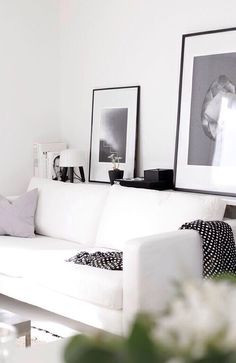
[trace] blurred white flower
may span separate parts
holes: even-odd
[[[172,301],[170,305],[168,313],[159,318],[155,334],[159,342],[171,350],[176,352],[176,356],[190,356],[194,358],[198,358],[203,357],[209,347],[213,347],[224,350],[236,350],[236,285],[229,282],[208,280],[199,282],[188,282],[183,285],[182,295]]]

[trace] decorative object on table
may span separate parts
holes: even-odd
[[[235,44],[236,40],[236,28],[224,29],[183,35],[179,93],[178,120],[175,162],[175,189],[230,195],[236,196],[236,160],[235,156],[236,152],[236,74],[235,70],[236,58]]]
[[[85,182],[84,170],[82,164],[83,166],[84,161],[82,160],[81,155],[79,151],[75,149],[65,149],[67,150],[63,150],[60,154],[60,167],[64,169],[62,172],[62,181],[66,181],[67,179],[67,174],[68,172],[68,177],[70,182],[73,183],[75,178],[81,182]],[[79,168],[80,174],[79,176],[75,171],[74,168]]]
[[[124,174],[124,171],[119,169],[120,162],[122,158],[123,157],[118,156],[118,155],[114,153],[110,155],[109,154],[108,158],[111,159],[112,165],[113,165],[113,169],[108,171],[110,181],[111,185],[113,185],[115,180],[118,179],[122,179]]]
[[[172,188],[173,186],[173,170],[171,169],[150,169],[148,170],[144,170],[144,179],[145,181],[154,182],[158,182],[163,183],[167,186],[165,187]]]
[[[128,336],[124,337],[99,335],[91,337],[80,335],[74,336],[66,347],[64,355],[66,363],[87,363],[95,361],[99,363],[121,363],[125,362],[134,363],[146,362],[151,363],[168,363],[173,362],[180,363],[210,363],[214,362],[221,363],[231,363],[236,361],[235,332],[235,312],[236,290],[235,281],[213,280],[187,282],[181,287],[176,297],[172,299],[168,309],[164,312],[155,317],[141,315],[137,317]]]
[[[124,171],[119,169],[112,169],[114,170],[109,170],[108,172],[111,185],[113,185],[116,179],[122,179],[124,174]]]
[[[121,185],[122,186],[139,188],[152,189],[161,190],[172,189],[173,187],[173,170],[169,169],[152,169],[148,170],[144,170],[144,178],[140,177],[134,178],[125,178],[121,180],[117,180],[116,183]]]
[[[34,176],[56,180],[61,180],[61,177],[59,165],[59,157],[61,151],[66,149],[67,145],[63,142],[53,142],[49,143],[34,143],[33,147],[34,169]]]
[[[119,184],[122,186],[127,187],[142,188],[147,189],[164,190],[171,189],[173,186],[173,182],[172,184],[168,183],[165,181],[150,181],[146,180],[142,177],[138,177],[134,178],[130,178],[118,179],[115,181],[115,184]]]
[[[102,182],[109,182],[108,171],[110,167],[110,161],[108,157],[112,154],[119,156],[122,167],[125,177],[134,177],[136,144],[136,136],[139,107],[139,100],[140,86],[131,86],[129,87],[124,87],[97,89],[93,90],[92,110],[91,133],[90,151],[89,174],[89,181]]]

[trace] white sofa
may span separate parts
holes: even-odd
[[[0,293],[37,306],[78,321],[117,334],[122,334],[126,332],[130,322],[138,311],[154,312],[164,308],[174,289],[173,282],[191,278],[202,278],[202,254],[200,237],[196,231],[177,230],[181,224],[196,219],[223,219],[225,205],[220,197],[169,191],[157,191],[96,184],[71,184],[33,178],[28,189],[39,188],[39,197],[35,220],[37,234],[35,238],[24,238],[0,236]],[[113,249],[123,250],[124,255],[124,271],[112,271],[65,262],[65,260],[82,250],[93,251],[107,251]]]

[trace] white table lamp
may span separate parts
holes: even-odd
[[[81,157],[81,155],[79,151],[75,149],[66,149],[60,152],[60,167],[64,168],[63,173],[62,180],[65,181],[67,172],[68,169],[69,179],[72,184],[74,181],[74,175],[76,175],[78,179],[82,182],[85,182],[85,178],[84,173],[83,166],[82,166],[84,162]],[[80,172],[80,176],[77,175],[74,170],[75,167],[78,167]]]

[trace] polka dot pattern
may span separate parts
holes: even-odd
[[[203,255],[203,274],[204,278],[212,278],[220,275],[224,273],[231,274],[236,274],[236,249],[235,245],[234,236],[230,225],[222,221],[209,221],[197,220],[192,222],[183,224],[179,229],[190,229],[198,231],[202,239]]]
[[[65,261],[69,262],[73,262],[77,264],[86,265],[99,268],[111,270],[122,270],[123,268],[123,253],[121,252],[100,252],[98,251],[93,253],[89,253],[85,251],[82,251]]]

